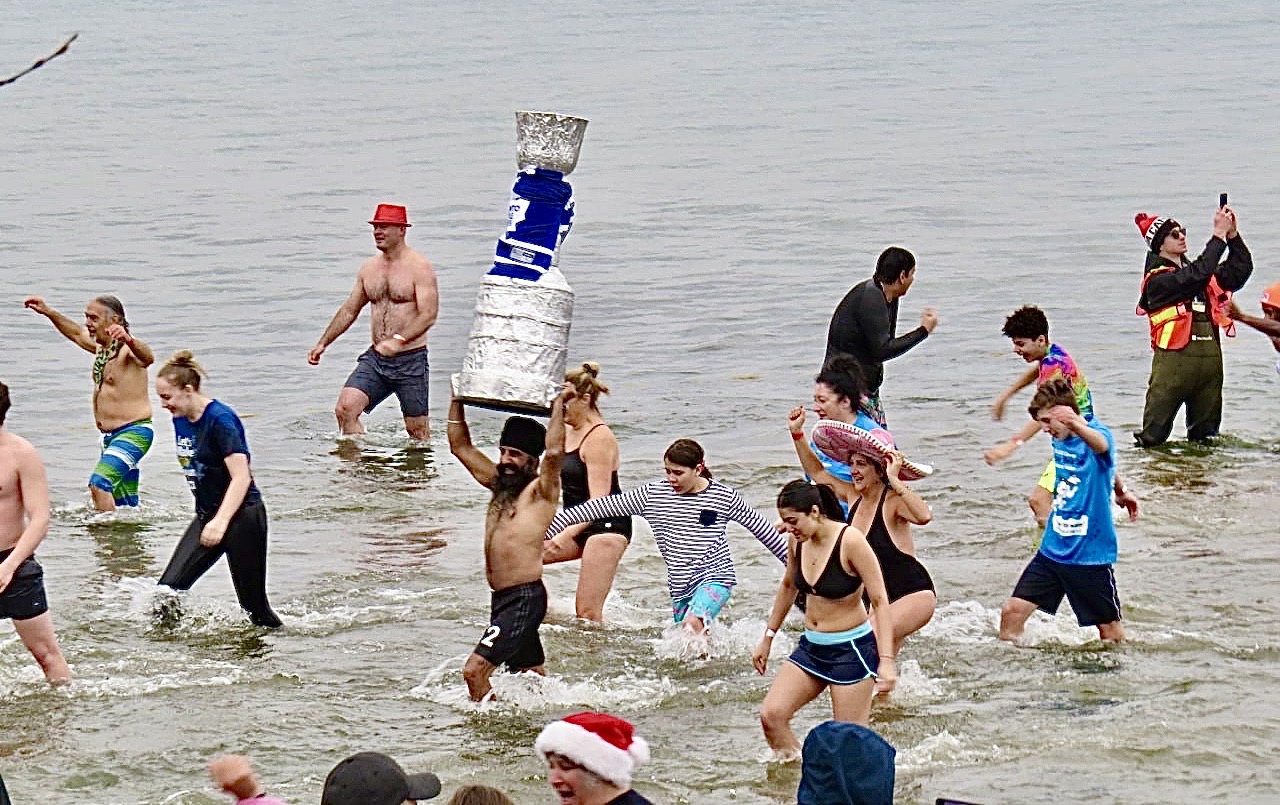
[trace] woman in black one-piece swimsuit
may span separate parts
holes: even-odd
[[[903,458],[900,452],[893,452],[887,466],[879,456],[855,454],[850,463],[852,483],[830,475],[805,439],[793,439],[795,448],[805,471],[815,482],[830,486],[849,507],[849,523],[865,534],[880,563],[892,611],[895,630],[894,650],[896,654],[905,638],[917,631],[930,621],[936,608],[936,594],[931,577],[916,557],[910,525],[925,525],[932,520],[931,510],[921,497],[897,477]],[[802,408],[792,412],[789,423],[792,433],[802,432],[804,417]]]
[[[618,479],[619,453],[617,441],[598,408],[598,397],[609,389],[598,380],[599,364],[589,362],[566,373],[566,386],[574,393],[565,403],[565,455],[561,472],[563,508],[622,491]],[[575,606],[577,618],[603,622],[603,607],[612,586],[618,566],[632,536],[632,518],[626,517],[571,526],[545,542],[543,565],[581,559]]]

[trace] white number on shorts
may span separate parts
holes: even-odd
[[[484,635],[479,643],[489,648],[493,648],[494,641],[500,634],[501,630],[498,625],[492,624],[486,628]]]

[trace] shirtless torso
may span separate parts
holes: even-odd
[[[536,478],[519,495],[513,502],[504,504],[495,497],[489,505],[485,526],[485,561],[487,582],[492,590],[501,590],[542,579],[544,536],[558,509],[558,493],[549,499],[544,497]]]
[[[427,258],[406,246],[392,258],[381,254],[371,257],[362,264],[358,274],[358,282],[367,301],[371,306],[371,341],[375,346],[392,339],[397,332],[407,337],[399,347],[401,352],[427,345],[427,331],[429,324],[418,333],[414,323],[426,317],[434,324],[438,307],[437,284],[434,270]],[[411,339],[407,334],[417,332]]]
[[[38,480],[28,477],[41,462],[34,447],[25,439],[0,427],[0,552],[14,548],[25,530],[27,521],[21,479],[31,482]],[[47,491],[44,496],[47,502]]]
[[[480,701],[491,694],[490,676],[498,665],[504,664],[512,670],[542,673],[545,655],[537,632],[546,611],[547,595],[541,581],[544,536],[557,510],[561,488],[560,476],[564,455],[564,393],[553,402],[550,421],[545,433],[542,459],[511,446],[516,443],[532,449],[526,441],[503,442],[501,462],[495,462],[473,446],[462,403],[452,399],[448,416],[448,434],[451,451],[481,485],[493,492],[485,521],[485,571],[491,594],[490,621],[477,646],[464,665],[463,674],[471,698]]]
[[[152,418],[147,369],[154,360],[154,355],[145,343],[131,334],[122,318],[98,300],[105,298],[120,303],[112,297],[101,297],[92,301],[85,307],[84,326],[52,308],[41,297],[30,297],[23,302],[25,307],[47,317],[61,334],[81,348],[95,356],[93,404],[96,427],[105,434],[130,423]],[[99,375],[98,362],[105,353],[106,359]]]
[[[152,409],[149,393],[149,380],[147,368],[127,345],[120,344],[118,352],[105,363],[100,383],[95,386],[93,397],[95,423],[100,432],[108,433],[130,423],[152,418]]]

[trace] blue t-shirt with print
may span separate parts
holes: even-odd
[[[197,513],[202,517],[211,517],[216,514],[229,485],[231,478],[224,458],[234,454],[250,455],[243,426],[239,418],[231,408],[214,399],[206,408],[200,418],[193,422],[185,417],[175,416],[173,422],[179,463],[195,498]],[[251,478],[243,505],[260,501],[260,493]]]
[[[1074,565],[1109,565],[1117,561],[1117,536],[1111,511],[1111,501],[1116,463],[1114,439],[1109,429],[1094,417],[1086,417],[1087,425],[1105,435],[1108,447],[1105,453],[1095,453],[1083,438],[1074,434],[1065,440],[1053,439],[1053,446],[1056,474],[1053,505],[1040,547],[1040,553],[1057,562]]]

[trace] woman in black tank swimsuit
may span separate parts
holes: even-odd
[[[621,491],[618,478],[618,445],[613,433],[605,423],[598,407],[598,397],[609,390],[598,380],[599,364],[586,363],[566,373],[566,384],[574,394],[565,403],[566,436],[561,478],[564,508]],[[619,563],[632,535],[631,517],[603,520],[569,527],[545,542],[543,564],[549,564],[582,559],[576,595],[576,617],[599,622],[603,621],[603,606],[612,586]]]
[[[852,482],[839,479],[827,471],[806,440],[800,438],[792,440],[805,472],[818,483],[831,487],[849,507],[848,523],[865,534],[880,563],[893,613],[895,628],[895,655],[905,638],[922,628],[933,616],[936,606],[936,594],[931,577],[916,557],[910,525],[924,525],[931,521],[931,511],[922,498],[897,477],[904,459],[899,451],[892,453],[888,463],[870,451],[856,454],[850,460]],[[803,433],[804,413],[801,408],[791,411],[789,425],[793,436]]]
[[[789,723],[797,710],[829,688],[835,720],[867,725],[874,689],[892,690],[896,679],[892,611],[876,557],[862,533],[843,522],[843,509],[831,488],[799,480],[787,484],[778,496],[778,513],[789,536],[788,567],[780,584],[763,638],[753,654],[753,664],[759,674],[765,673],[774,637],[800,591],[808,594],[804,632],[796,648],[778,672],[759,711],[765,736],[775,753],[785,760],[799,755],[800,744]],[[874,606],[872,619],[863,603],[864,589]]]

